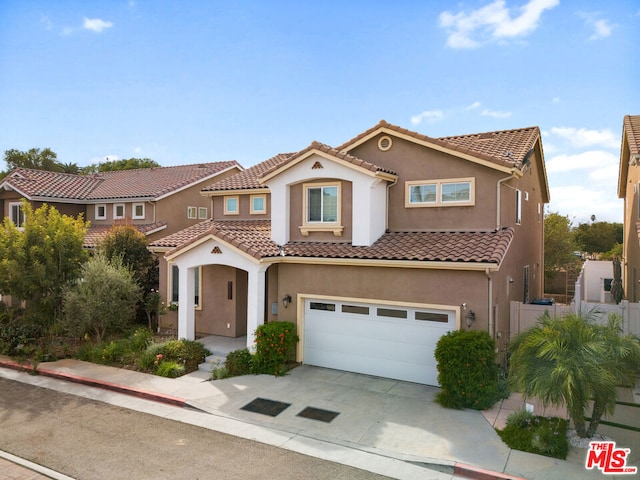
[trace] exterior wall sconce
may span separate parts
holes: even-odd
[[[465,317],[466,323],[468,327],[469,328],[470,328],[475,320],[475,313],[471,310],[470,310],[466,313]]]
[[[282,297],[282,302],[285,309],[286,309],[291,302],[292,301],[292,297],[288,294],[285,294],[283,298]]]

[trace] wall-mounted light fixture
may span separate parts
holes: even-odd
[[[285,294],[283,298],[282,297],[282,301],[284,308],[287,308],[290,303],[291,303],[292,299],[292,298],[289,294]]]
[[[466,323],[469,328],[470,328],[475,320],[475,313],[471,310],[470,310],[466,313],[465,317]]]

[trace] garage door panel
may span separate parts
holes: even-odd
[[[434,352],[437,342],[442,335],[454,329],[455,315],[453,311],[433,311],[438,319],[450,320],[446,322],[421,320],[414,320],[414,313],[410,307],[358,304],[369,308],[358,308],[359,311],[370,311],[369,315],[341,312],[341,302],[326,301],[336,306],[332,311],[310,309],[307,302],[305,310],[304,347],[304,363],[331,368],[433,385],[437,385],[437,366],[434,356]],[[394,318],[387,316],[378,316],[377,308],[382,308],[385,313],[407,312],[407,318]],[[355,311],[351,307],[346,310]]]

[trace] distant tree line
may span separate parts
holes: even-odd
[[[545,276],[547,280],[560,270],[577,265],[581,259],[578,255],[586,254],[604,260],[611,260],[622,257],[623,225],[618,223],[595,221],[595,216],[591,217],[592,221],[573,226],[569,217],[554,213],[545,214],[544,234],[545,238],[544,242],[545,256],[544,262]]]
[[[134,158],[115,160],[109,160],[96,164],[92,164],[88,166],[80,167],[75,163],[63,163],[58,161],[56,153],[49,148],[33,148],[27,151],[22,151],[15,149],[6,150],[4,154],[4,160],[6,164],[6,170],[0,173],[0,179],[4,177],[13,170],[17,168],[25,168],[72,174],[89,174],[109,171],[159,167],[158,163],[148,158]]]

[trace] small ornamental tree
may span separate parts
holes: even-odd
[[[486,332],[469,330],[460,330],[450,332],[440,338],[436,346],[435,355],[438,371],[438,381],[442,387],[436,399],[444,406],[451,408],[470,408],[478,410],[489,408],[500,398],[498,383],[499,370],[495,360],[495,342]]]
[[[88,225],[81,217],[75,218],[59,213],[56,209],[46,204],[35,210],[24,200],[21,207],[24,214],[24,224],[20,229],[6,217],[0,228],[0,293],[11,296],[16,300],[26,300],[26,314],[32,323],[48,326],[61,317],[63,288],[78,278],[83,263],[87,257],[83,244]]]
[[[73,285],[67,288],[64,295],[64,302],[65,324],[71,333],[79,337],[88,334],[94,336],[98,342],[102,340],[107,332],[121,332],[133,323],[136,304],[140,298],[140,288],[129,269],[122,265],[122,261],[117,257],[110,260],[99,253],[82,266],[82,278]]]
[[[257,328],[255,341],[256,347],[256,352],[252,361],[252,368],[253,372],[258,374],[263,373],[278,376],[284,375],[286,371],[285,364],[290,360],[294,353],[294,350],[299,338],[296,334],[296,325],[290,322],[271,322],[261,325]]]

